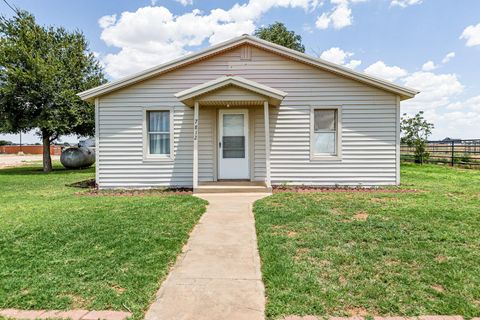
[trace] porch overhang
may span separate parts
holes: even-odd
[[[272,88],[254,81],[249,80],[239,76],[227,75],[204,83],[182,91],[175,94],[175,97],[187,106],[194,107],[196,101],[203,105],[230,105],[234,106],[239,105],[263,105],[265,100],[271,105],[278,107],[287,94],[280,90]],[[228,94],[228,92],[221,92],[229,88],[233,88],[246,92],[243,94]]]

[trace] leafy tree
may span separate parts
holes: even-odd
[[[282,46],[302,52],[305,52],[305,48],[302,42],[302,36],[298,35],[293,31],[288,30],[284,24],[280,22],[276,22],[266,27],[261,27],[255,30],[254,35],[264,40],[272,42]]]
[[[12,145],[12,142],[11,141],[1,140],[0,141],[0,146]]]
[[[43,172],[50,172],[52,168],[50,153],[50,145],[61,135],[75,134],[80,135],[94,135],[94,106],[84,102],[75,94],[106,82],[102,70],[94,55],[89,51],[86,39],[80,31],[68,32],[63,28],[39,26],[36,22],[34,16],[25,11],[18,11],[16,16],[9,19],[0,16],[0,132],[9,133],[17,133],[37,129],[37,134],[42,138],[43,148]]]
[[[415,162],[423,164],[425,160],[427,160],[429,156],[427,149],[427,145],[428,139],[434,126],[433,124],[426,121],[423,116],[424,112],[420,110],[414,117],[410,117],[406,114],[403,115],[401,122],[401,130],[402,132],[401,143],[405,144],[411,147],[415,148],[414,153]]]

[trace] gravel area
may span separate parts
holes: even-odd
[[[42,162],[42,155],[24,155],[4,154],[0,154],[0,169],[2,169],[8,167],[12,167],[26,165],[28,164]],[[59,160],[59,158],[61,157],[52,155],[52,160]]]

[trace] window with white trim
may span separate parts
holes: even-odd
[[[171,152],[171,132],[170,128],[171,126],[170,121],[171,119],[170,114],[171,110],[151,110],[146,112],[147,120],[146,118],[147,126],[147,139],[148,153],[149,155],[164,156],[170,156]]]
[[[313,109],[313,123],[312,152],[314,156],[338,156],[338,109]]]

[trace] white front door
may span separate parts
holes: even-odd
[[[248,134],[248,109],[233,109],[223,110],[219,110],[219,135],[218,139],[219,143],[218,162],[218,179],[250,179],[249,173]]]

